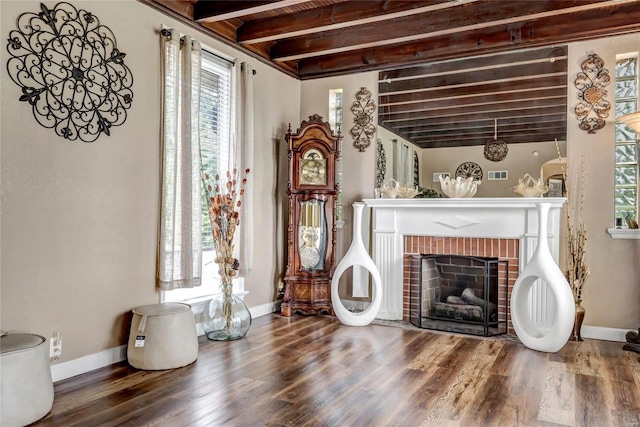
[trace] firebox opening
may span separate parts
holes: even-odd
[[[507,301],[507,276],[500,273],[508,271],[508,261],[496,258],[453,255],[421,255],[411,255],[410,300],[410,322],[421,328],[431,329],[485,336],[499,335],[507,332],[507,310],[498,301]]]

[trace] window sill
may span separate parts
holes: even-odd
[[[188,304],[192,306],[209,305],[210,301],[214,299],[220,295],[220,292],[216,292],[218,293],[206,295],[190,299],[179,301]],[[250,292],[245,290],[237,292],[233,292],[233,296],[234,295],[243,300],[245,296]]]
[[[626,229],[608,228],[607,230],[610,235],[612,239],[631,239],[640,240],[640,229]]]

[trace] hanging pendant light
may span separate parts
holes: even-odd
[[[494,140],[486,143],[484,149],[484,157],[488,160],[496,162],[503,160],[506,156],[508,152],[508,147],[506,142],[497,139],[497,119],[495,119],[494,126]]]

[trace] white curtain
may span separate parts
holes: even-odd
[[[164,290],[193,287],[201,285],[202,256],[201,231],[201,183],[200,179],[199,114],[201,48],[199,43],[186,36],[181,38],[179,32],[172,30],[167,30],[161,36],[163,65],[162,178],[161,211],[158,250],[157,286]]]
[[[242,202],[242,210],[240,216],[239,239],[237,243],[239,251],[238,258],[240,262],[239,277],[246,277],[251,274],[253,263],[254,225],[253,198],[254,190],[257,183],[257,179],[253,165],[254,148],[253,119],[253,68],[248,64],[243,62],[236,72],[240,74],[236,80],[239,86],[237,90],[238,95],[236,112],[237,116],[236,131],[235,163],[242,177],[246,169],[251,169]]]

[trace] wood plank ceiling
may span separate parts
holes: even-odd
[[[375,70],[380,71],[379,96],[379,124],[424,148],[433,147],[483,144],[494,138],[494,124],[498,119],[498,138],[508,143],[545,141],[565,138],[566,128],[567,43],[640,31],[640,0],[428,0],[367,1],[324,0],[219,1],[215,0],[138,0],[179,19],[257,58],[290,75],[303,80]]]
[[[567,46],[560,46],[482,56],[434,63],[413,67],[379,72],[378,123],[398,135],[422,148],[482,145],[497,139],[508,144],[525,142],[564,141],[566,136],[567,98]]]

